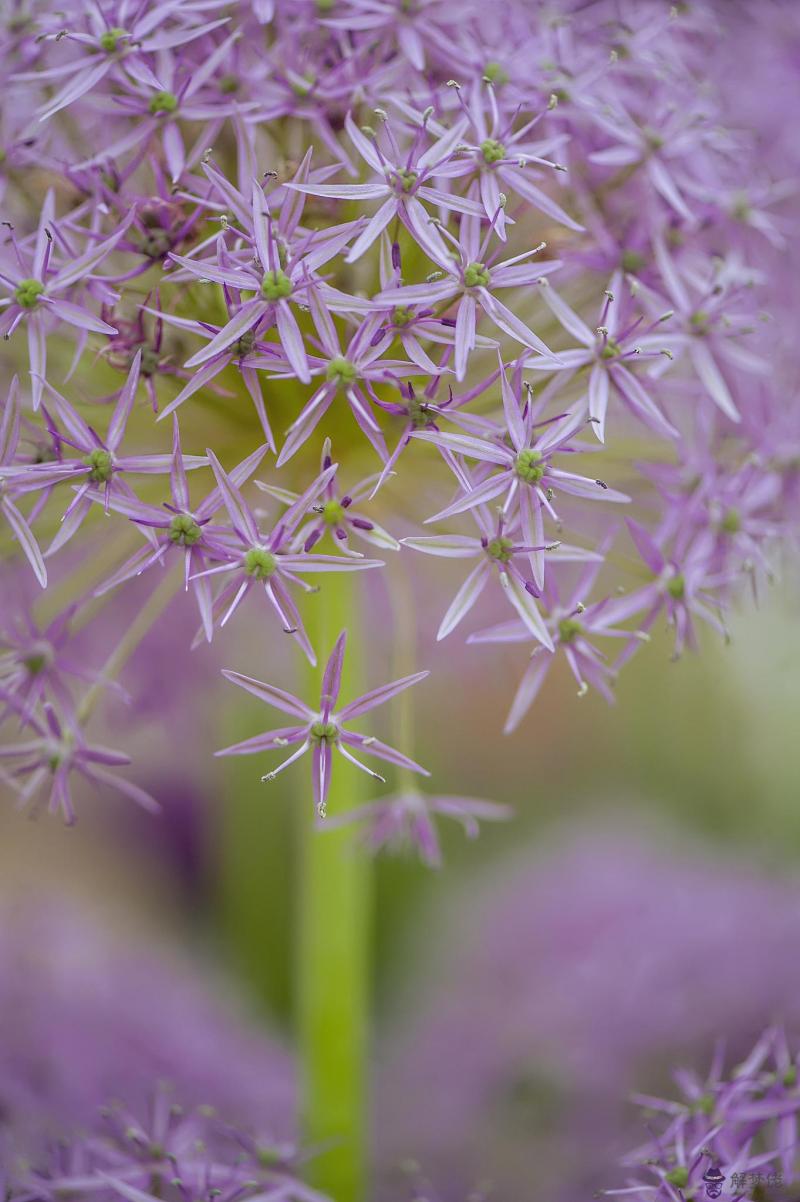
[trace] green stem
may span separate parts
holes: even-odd
[[[358,846],[352,826],[328,830],[316,828],[314,807],[306,788],[299,803],[300,841],[298,929],[296,951],[296,1018],[300,1062],[301,1126],[306,1146],[317,1152],[309,1173],[313,1184],[336,1202],[363,1202],[366,1196],[367,1126],[367,1078],[370,1006],[371,870],[368,855]],[[320,613],[311,636],[321,662],[313,681],[318,692],[321,671],[339,632],[346,628],[350,636],[345,661],[341,697],[348,699],[363,691],[357,608],[351,574],[329,577],[317,601]],[[366,778],[337,755],[327,805],[328,820],[364,802]]]
[[[164,610],[176,595],[181,583],[173,571],[168,571],[131,623],[120,642],[108,658],[99,677],[86,692],[78,709],[78,718],[82,723],[88,719],[97,700],[109,681],[114,680],[138,646],[150,631]]]

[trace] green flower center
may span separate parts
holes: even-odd
[[[798,1071],[796,1065],[792,1065],[784,1071],[782,1078],[782,1084],[786,1087],[792,1087],[797,1083],[798,1075]]]
[[[324,722],[320,720],[312,724],[310,731],[310,735],[313,741],[320,743],[330,743],[335,742],[338,736],[338,731],[335,723],[330,721]]]
[[[156,350],[147,346],[142,346],[141,353],[140,369],[144,376],[151,376],[157,372],[159,365],[159,356]]]
[[[622,351],[619,343],[613,339],[608,338],[600,353],[600,358],[607,360],[621,356]]]
[[[50,665],[53,659],[52,649],[47,644],[41,645],[36,649],[32,649],[30,653],[23,658],[22,662],[29,674],[33,676],[37,675]]]
[[[545,473],[545,469],[541,462],[542,458],[541,453],[533,449],[526,449],[518,453],[515,462],[515,473],[523,481],[531,485],[539,484]]]
[[[277,566],[276,558],[272,553],[262,548],[252,548],[246,552],[244,559],[244,567],[247,574],[259,580],[269,579],[274,573]]]
[[[402,328],[408,325],[413,319],[413,315],[408,306],[400,306],[394,309],[393,316],[393,324],[397,327]]]
[[[512,557],[513,543],[511,539],[505,536],[501,536],[490,540],[486,548],[486,551],[490,558],[500,563],[506,564],[510,562]]]
[[[481,144],[480,149],[484,159],[487,164],[493,164],[500,161],[506,157],[506,147],[500,142],[493,139],[486,139]]]
[[[356,379],[358,374],[356,366],[350,361],[342,356],[336,356],[330,361],[326,373],[326,377],[328,381],[336,383],[338,387],[343,388],[352,384]]]
[[[293,288],[292,281],[281,269],[268,271],[264,274],[261,284],[261,294],[264,299],[272,302],[286,298],[291,295]]]
[[[426,404],[420,400],[415,396],[410,402],[408,406],[408,417],[414,429],[423,429],[428,428],[432,424],[430,415]]]
[[[156,226],[150,229],[140,237],[139,242],[142,253],[152,259],[159,259],[164,257],[172,247],[172,238],[168,230]]]
[[[232,74],[227,74],[220,78],[218,85],[220,92],[224,94],[232,94],[238,91],[240,84],[238,77]]]
[[[101,34],[99,39],[100,48],[109,53],[116,52],[120,40],[128,35],[125,29],[114,27]]]
[[[174,94],[168,91],[157,91],[150,99],[148,107],[151,114],[156,115],[174,112],[177,108],[178,104],[178,99]]]
[[[466,287],[471,288],[479,286],[488,286],[490,281],[490,274],[489,270],[483,263],[473,262],[468,265],[464,271],[464,283]]]
[[[720,523],[720,529],[725,533],[732,535],[738,533],[741,529],[741,517],[739,511],[734,508],[730,508],[724,515]]]
[[[88,475],[91,482],[95,484],[107,483],[111,479],[114,470],[112,454],[106,450],[97,448],[90,453],[81,460],[89,468]]]
[[[407,193],[411,192],[416,183],[418,176],[415,171],[405,168],[399,168],[395,174],[397,183],[402,191]]]
[[[666,585],[666,592],[675,600],[682,600],[685,595],[685,580],[682,574],[678,573],[667,580]]]
[[[252,329],[244,333],[237,341],[234,345],[234,352],[238,358],[244,357],[252,352],[257,337]]]
[[[175,544],[183,546],[193,546],[198,542],[202,534],[201,528],[190,514],[177,514],[171,519],[169,530],[169,538]]]
[[[501,86],[507,82],[509,77],[502,65],[495,61],[490,61],[484,66],[483,77],[497,86]]]
[[[707,311],[700,309],[691,315],[689,320],[694,332],[700,336],[708,332],[709,315]]]
[[[689,1173],[687,1167],[682,1165],[678,1165],[666,1174],[666,1180],[677,1188],[682,1189],[687,1185],[689,1178]]]
[[[634,274],[642,270],[646,264],[646,260],[644,256],[638,252],[630,249],[624,251],[621,259],[621,263],[623,270]]]
[[[44,292],[44,285],[38,280],[29,278],[20,281],[19,285],[15,288],[14,295],[16,302],[22,307],[28,309],[34,308],[38,302],[39,298]]]
[[[313,72],[307,71],[303,77],[303,81],[293,81],[291,85],[292,90],[296,96],[301,97],[307,96],[311,91],[316,81],[316,77]]]
[[[559,641],[563,644],[571,643],[576,637],[582,633],[582,627],[580,623],[573,618],[565,618],[560,621],[558,626],[559,636]]]
[[[345,510],[341,503],[336,499],[326,501],[322,508],[322,513],[323,521],[328,525],[332,527],[340,525],[344,518],[345,514]]]

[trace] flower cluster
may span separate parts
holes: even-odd
[[[120,1099],[143,1119],[156,1082],[169,1082],[173,1100],[190,1110],[210,1106],[230,1122],[262,1133],[264,1147],[288,1144],[296,1140],[294,1059],[273,1033],[257,1026],[239,994],[173,946],[154,948],[89,915],[57,893],[43,901],[5,907],[13,917],[0,931],[0,1002],[6,1016],[0,1046],[0,1144],[7,1137],[13,1157],[0,1156],[3,1168],[22,1161],[39,1165],[50,1144],[95,1124],[99,1108]]]
[[[469,560],[467,575],[441,618],[440,639],[482,614],[470,643],[520,642],[526,660],[506,728],[517,727],[560,659],[578,683],[611,699],[615,676],[660,619],[674,627],[676,654],[697,644],[699,623],[725,634],[725,610],[738,593],[774,575],[782,541],[798,517],[798,405],[786,363],[794,332],[785,298],[793,286],[786,185],[748,132],[727,125],[724,94],[703,78],[719,31],[714,10],[626,0],[566,1],[533,14],[526,0],[448,5],[438,0],[197,0],[52,7],[40,1],[4,13],[0,322],[7,368],[0,422],[0,487],[4,548],[21,552],[42,589],[45,618],[17,615],[0,683],[11,783],[23,801],[49,787],[51,807],[73,818],[69,779],[74,770],[104,783],[121,756],[91,745],[83,731],[97,692],[73,705],[62,680],[71,667],[61,644],[71,621],[84,622],[131,577],[177,580],[197,604],[196,644],[212,639],[254,595],[313,665],[318,650],[305,626],[303,597],[332,575],[381,569],[374,547],[421,573],[429,555]],[[316,802],[323,805],[332,752],[363,746],[409,768],[415,761],[340,728],[327,700],[314,712],[276,688],[256,686],[301,724],[248,748],[313,747]],[[100,556],[101,578],[64,601],[50,582]],[[416,842],[435,860],[427,807]],[[387,823],[404,827],[409,794],[402,794]],[[470,824],[481,810],[455,801],[450,811]]]
[[[645,1096],[636,1099],[651,1117],[648,1125],[659,1130],[629,1158],[630,1176],[628,1187],[603,1191],[606,1195],[680,1202],[703,1193],[712,1198],[719,1197],[723,1189],[731,1199],[776,1197],[783,1186],[795,1180],[798,1164],[798,1120],[800,1116],[800,1091],[798,1087],[798,1060],[781,1029],[769,1029],[758,1042],[748,1057],[727,1076],[724,1071],[724,1050],[720,1048],[705,1079],[683,1071],[675,1074],[683,1096],[680,1102]]]
[[[230,1125],[207,1108],[186,1111],[174,1101],[167,1089],[158,1089],[141,1115],[120,1104],[104,1108],[87,1134],[58,1141],[44,1165],[12,1171],[4,1196],[10,1202],[48,1202],[55,1197],[74,1192],[106,1202],[245,1202],[327,1202],[321,1193],[302,1184],[295,1175],[296,1151],[291,1147],[263,1145],[248,1132]]]

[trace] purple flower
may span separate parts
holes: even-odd
[[[565,414],[562,418],[542,420],[542,405],[534,405],[532,393],[522,402],[519,373],[513,390],[501,369],[505,429],[492,438],[419,430],[415,436],[468,458],[500,467],[501,471],[490,475],[479,484],[466,490],[463,496],[427,520],[431,522],[445,519],[504,496],[500,512],[506,518],[518,514],[523,537],[528,545],[533,579],[538,591],[544,587],[545,513],[557,524],[559,519],[552,503],[554,492],[560,491],[586,499],[627,503],[631,498],[611,488],[603,481],[582,476],[555,466],[552,461],[553,455],[575,453],[583,448],[571,441],[585,423],[580,411]]]
[[[222,670],[226,678],[268,704],[299,720],[301,724],[267,732],[219,751],[217,755],[253,754],[284,747],[299,746],[281,765],[261,778],[270,781],[309,750],[312,754],[312,779],[315,805],[321,818],[325,816],[334,750],[371,777],[383,781],[382,777],[357,759],[351,749],[375,756],[394,765],[427,776],[427,771],[407,756],[372,736],[365,736],[346,729],[349,723],[428,676],[428,671],[417,672],[372,690],[337,710],[347,632],[343,630],[336,643],[323,673],[319,709],[314,709],[298,698],[282,690],[233,671]]]
[[[436,639],[441,640],[454,630],[475,605],[495,571],[503,592],[530,634],[549,651],[553,651],[554,643],[535,599],[540,592],[524,574],[517,561],[521,556],[528,560],[531,553],[546,552],[568,562],[579,562],[593,559],[593,553],[556,542],[548,545],[535,546],[517,542],[514,537],[515,525],[507,524],[501,514],[493,523],[482,507],[472,512],[480,532],[478,536],[460,535],[411,536],[401,540],[403,545],[427,554],[448,558],[477,558],[478,562],[459,589],[440,624]]]
[[[647,637],[646,633],[618,628],[620,606],[610,597],[587,605],[586,599],[590,594],[604,563],[604,553],[608,547],[603,547],[581,574],[566,599],[562,602],[551,571],[544,586],[543,602],[547,607],[546,625],[551,634],[554,646],[549,654],[539,641],[534,644],[529,663],[518,686],[504,729],[505,734],[513,733],[535,701],[557,659],[563,657],[577,683],[579,696],[585,695],[590,687],[596,689],[610,704],[614,699],[612,689],[616,681],[616,665],[608,662],[607,656],[594,643],[595,639],[609,637],[625,641],[628,647]],[[467,643],[473,644],[530,642],[530,631],[521,620],[514,620],[468,635]]]
[[[217,560],[227,554],[227,545],[223,540],[225,528],[211,524],[214,516],[225,504],[225,495],[217,486],[196,507],[191,504],[177,421],[174,417],[173,445],[170,478],[172,500],[160,508],[146,504],[138,499],[111,494],[106,500],[110,508],[127,517],[145,533],[147,546],[136,552],[95,590],[95,595],[100,596],[163,560],[167,553],[177,550],[183,552],[185,589],[192,585],[206,639],[210,642],[213,634],[213,608],[210,584],[204,573],[210,560]],[[240,486],[252,475],[266,452],[266,445],[258,448],[230,472],[228,479],[230,486]],[[105,494],[93,490],[90,494],[92,500],[106,504]]]
[[[680,1102],[639,1095],[634,1099],[647,1111],[655,1135],[625,1160],[629,1170],[627,1186],[602,1190],[603,1195],[681,1202],[699,1192],[715,1197],[708,1185],[729,1182],[725,1187],[733,1198],[745,1198],[781,1186],[795,1174],[800,1136],[800,1092],[798,1088],[798,1054],[792,1050],[783,1029],[771,1028],[764,1033],[749,1055],[726,1076],[724,1071],[724,1044],[719,1046],[706,1076],[680,1070],[674,1074],[683,1096]]]
[[[449,818],[461,825],[467,837],[473,839],[479,835],[479,822],[504,820],[512,817],[510,807],[472,797],[425,795],[410,786],[402,792],[370,803],[330,820],[330,828],[356,823],[362,825],[362,841],[373,853],[385,848],[394,851],[413,850],[427,867],[437,868],[443,863],[436,818]]]
[[[314,286],[317,270],[336,255],[353,235],[349,225],[321,239],[312,236],[286,257],[284,252],[286,244],[278,235],[291,236],[301,213],[298,209],[291,229],[274,231],[267,200],[260,185],[253,180],[250,218],[248,226],[259,265],[239,264],[225,252],[223,238],[219,240],[216,263],[174,255],[170,257],[195,278],[214,281],[238,292],[255,292],[255,297],[242,303],[235,315],[206,346],[187,361],[186,367],[201,366],[234,344],[240,344],[266,316],[277,329],[284,354],[294,374],[305,383],[311,382],[311,374],[302,335],[293,311],[294,303],[309,303],[308,292]],[[216,173],[209,172],[213,181]]]
[[[41,551],[28,522],[11,496],[16,468],[16,460],[20,439],[20,412],[18,394],[18,379],[14,375],[0,418],[0,511],[12,530],[13,535],[20,545],[42,588],[47,587],[47,571]]]
[[[458,97],[469,120],[474,139],[461,145],[461,154],[449,167],[448,174],[451,178],[476,177],[485,217],[491,221],[497,215],[494,226],[500,238],[506,240],[504,207],[500,196],[509,190],[555,221],[577,232],[583,229],[549,194],[532,183],[528,169],[531,165],[558,170],[564,167],[545,156],[566,141],[563,133],[535,142],[528,137],[544,116],[544,111],[527,120],[515,131],[514,124],[519,112],[500,107],[493,82],[485,77],[471,84],[468,100],[464,96],[464,90],[456,84]]]
[[[48,318],[56,318],[79,330],[113,335],[117,331],[84,307],[64,299],[62,293],[73,291],[76,285],[87,280],[120,241],[133,218],[132,211],[110,237],[91,245],[83,254],[71,257],[66,254],[55,221],[55,194],[50,188],[42,206],[33,251],[15,244],[16,263],[5,261],[0,265],[0,285],[11,294],[0,300],[0,308],[5,310],[0,321],[0,333],[8,339],[24,320],[27,329],[28,351],[34,410],[39,407],[46,370],[46,338]],[[53,257],[67,259],[60,268],[50,264]]]
[[[389,1180],[394,1166],[411,1156],[457,1200],[477,1180],[492,1178],[499,1197],[525,1197],[533,1164],[545,1195],[561,1201],[592,1197],[598,1187],[625,1183],[618,1166],[624,1152],[656,1133],[629,1105],[630,1092],[662,1090],[665,1067],[681,1063],[703,1068],[715,1043],[724,1039],[730,1057],[744,1058],[766,1022],[783,1021],[793,1030],[799,1017],[797,956],[800,891],[792,876],[758,871],[749,854],[725,854],[660,827],[640,826],[626,813],[557,832],[532,856],[530,847],[476,875],[471,871],[445,913],[438,909],[420,935],[427,972],[396,993],[381,1045],[376,1108],[381,1182]],[[640,1165],[650,1153],[643,1150],[635,1180],[658,1188],[657,1171]],[[714,1113],[697,1110],[687,1121],[710,1124],[714,1124]],[[742,939],[748,943],[748,973],[742,973]],[[670,1112],[662,1112],[657,1131],[670,1121]],[[735,1157],[721,1162],[727,1175]],[[695,1098],[707,1092],[701,1078]]]
[[[141,357],[140,350],[135,355],[127,380],[111,418],[105,439],[101,438],[62,395],[45,382],[45,388],[66,433],[62,433],[53,422],[47,409],[43,407],[48,430],[59,455],[54,462],[0,470],[0,478],[7,473],[19,490],[25,492],[72,479],[83,481],[75,486],[75,495],[63,515],[60,529],[47,551],[51,555],[70,540],[79,529],[90,510],[98,492],[102,492],[106,514],[117,495],[128,501],[136,499],[125,479],[125,475],[170,473],[173,462],[173,455],[124,455],[119,452],[136,397]],[[185,455],[182,459],[183,467],[189,471],[207,464],[205,457]],[[65,445],[80,453],[78,458],[66,460],[60,456]]]
[[[145,1190],[153,1188],[144,1168],[154,1156],[160,1170],[170,1169],[169,1157],[175,1155],[187,1170],[187,1181],[204,1188],[190,1173],[216,1161],[230,1173],[247,1163],[251,1179],[274,1183],[284,1174],[293,1177],[301,1157],[296,1144],[294,1071],[290,1055],[229,982],[193,960],[179,946],[155,947],[140,937],[134,940],[56,895],[15,906],[14,921],[0,932],[0,995],[6,1019],[0,1045],[0,1097],[9,1148],[3,1147],[3,1167],[21,1190],[23,1181],[46,1197],[53,1179],[87,1173],[93,1184],[76,1185],[79,1194],[110,1188],[100,1175],[119,1168],[121,1181]],[[205,1151],[196,1146],[198,1136],[205,1140]]]
[[[455,334],[455,370],[457,379],[462,380],[466,373],[468,358],[476,343],[478,311],[484,312],[502,332],[551,361],[558,362],[558,358],[535,333],[495,296],[495,290],[530,285],[562,265],[556,260],[533,265],[522,262],[545,248],[543,243],[497,264],[486,257],[493,230],[491,225],[481,240],[479,219],[466,214],[461,218],[460,240],[443,230],[456,252],[454,261],[443,242],[433,257],[440,268],[425,284],[396,286],[379,292],[375,303],[433,305],[448,301],[457,303]]]
[[[482,208],[475,202],[432,186],[429,182],[448,164],[465,128],[465,122],[458,122],[427,147],[427,117],[421,120],[417,132],[406,149],[402,149],[394,135],[391,123],[386,119],[382,125],[385,137],[374,131],[358,129],[349,112],[344,120],[348,136],[358,152],[378,178],[371,182],[352,184],[319,184],[293,183],[286,186],[317,197],[365,201],[382,199],[383,203],[362,230],[346,256],[346,262],[355,262],[367,251],[394,219],[399,219],[419,246],[435,260],[439,260],[443,249],[441,242],[431,230],[430,218],[421,201],[463,213],[480,215]]]
[[[49,789],[47,808],[52,815],[60,812],[66,824],[71,825],[76,821],[70,786],[70,777],[75,771],[97,787],[113,789],[152,812],[158,812],[158,803],[143,789],[107,769],[131,763],[129,755],[107,748],[87,744],[77,723],[61,721],[49,703],[44,704],[44,721],[40,720],[29,712],[29,707],[21,705],[5,686],[0,686],[0,697],[14,708],[20,707],[20,713],[35,737],[0,746],[0,758],[19,761],[13,768],[13,780],[18,797],[18,809],[35,803],[44,789]],[[16,785],[18,780],[24,780],[24,784]]]
[[[575,373],[588,366],[589,375],[586,391],[589,417],[599,441],[605,442],[606,416],[611,385],[627,408],[658,437],[677,437],[677,432],[660,411],[634,368],[636,361],[672,357],[672,339],[653,333],[672,317],[671,311],[658,317],[642,330],[642,316],[622,316],[625,311],[621,273],[616,271],[609,282],[599,316],[599,324],[594,332],[544,278],[541,282],[542,297],[563,327],[582,345],[580,349],[559,350],[560,368],[559,387],[569,381]],[[543,360],[535,357],[526,365],[534,370],[554,370]]]
[[[224,541],[220,556],[225,562],[195,574],[204,578],[220,574],[233,575],[214,599],[214,613],[222,615],[219,625],[225,625],[250,590],[261,587],[278,615],[285,632],[293,636],[313,666],[316,658],[288,585],[312,590],[301,578],[308,573],[365,570],[382,566],[382,562],[357,556],[334,556],[292,550],[294,534],[310,508],[336,474],[338,465],[330,464],[294,502],[268,535],[261,534],[255,515],[245,501],[232,478],[225,473],[213,452],[209,450],[208,454],[231,524],[231,538]]]
[[[391,534],[373,520],[351,506],[374,494],[381,475],[372,474],[343,494],[339,494],[336,487],[337,476],[333,474],[308,509],[309,520],[297,529],[296,542],[307,554],[328,532],[345,554],[358,555],[349,545],[350,534],[382,549],[399,550],[400,544]],[[300,499],[297,493],[257,480],[255,485],[270,496],[291,507]],[[326,473],[332,466],[331,441],[327,438],[322,447],[321,472]]]
[[[124,0],[115,0],[101,11],[90,9],[76,15],[81,17],[85,30],[59,29],[57,33],[45,36],[58,42],[71,43],[84,49],[84,55],[58,67],[16,75],[16,80],[47,84],[65,77],[66,82],[42,109],[39,119],[43,121],[75,102],[109,76],[150,82],[157,90],[161,84],[151,68],[152,56],[158,52],[187,44],[225,23],[225,17],[200,25],[194,23],[210,6],[204,1],[183,3],[178,14],[173,4],[166,0],[138,13],[131,12]],[[170,28],[170,19],[178,15],[181,19]]]

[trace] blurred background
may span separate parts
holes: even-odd
[[[416,696],[416,756],[432,770],[432,788],[506,802],[515,810],[510,822],[485,825],[477,842],[444,828],[445,869],[432,872],[407,855],[377,857],[374,945],[375,1005],[372,1118],[377,1198],[405,1198],[421,1173],[448,1199],[485,1181],[498,1197],[515,1197],[532,1182],[560,1199],[615,1181],[617,1155],[643,1138],[642,1118],[626,1100],[632,1091],[666,1090],[676,1062],[704,1069],[719,1038],[738,1056],[768,1021],[797,1019],[800,1008],[800,661],[795,578],[786,580],[732,619],[729,646],[706,634],[701,655],[671,662],[671,634],[659,629],[622,674],[614,708],[592,693],[578,700],[571,676],[557,674],[514,736],[499,734],[525,660],[519,648],[436,645],[434,637],[450,566],[425,577],[435,594],[413,596],[419,664],[436,670]],[[162,817],[143,815],[113,796],[79,795],[79,829],[0,809],[0,1016],[0,1119],[19,1130],[47,1097],[55,1129],[65,1109],[76,1117],[76,1076],[90,1106],[99,1091],[113,1095],[115,1079],[169,1077],[181,1096],[218,1105],[286,1140],[293,1133],[291,1040],[293,889],[297,808],[312,805],[302,769],[263,785],[261,759],[212,760],[208,750],[271,726],[272,714],[218,677],[220,665],[303,688],[295,655],[258,634],[260,613],[196,653],[175,649],[173,632],[196,618],[182,596],[139,648],[122,676],[134,705],[110,697],[96,726],[98,739],[131,751],[141,783],[164,803]],[[363,580],[360,607],[372,648],[393,621],[382,580]],[[116,627],[137,610],[137,584],[106,612]],[[393,665],[376,653],[367,660],[368,685],[387,679]],[[401,552],[390,572],[406,572]]]

